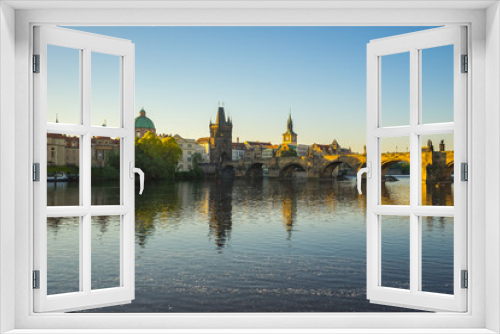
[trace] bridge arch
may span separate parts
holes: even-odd
[[[266,166],[265,163],[261,162],[254,162],[256,163],[252,163],[248,168],[246,172],[246,176],[249,177],[263,177],[264,173],[264,167]]]
[[[448,163],[444,172],[444,176],[445,180],[453,181],[452,175],[454,174],[454,161],[452,161]]]
[[[330,178],[334,177],[334,171],[339,168],[343,163],[356,171],[356,172],[360,169],[364,162],[356,157],[352,156],[341,156],[335,160],[330,161],[324,164],[320,171],[320,178]]]
[[[410,163],[410,155],[408,154],[382,154],[381,168],[382,180],[385,180],[385,177],[390,167],[391,167],[396,164],[401,162]]]
[[[354,166],[351,166],[349,163],[340,161],[335,161],[328,164],[321,170],[320,175],[321,178],[330,178],[334,177],[334,171],[339,169],[341,165],[345,164],[349,166],[350,168],[354,168]]]
[[[286,164],[284,167],[283,166],[280,170],[279,175],[280,178],[292,178],[293,176],[294,171],[298,170],[301,171],[305,171],[305,168],[301,164],[294,162]]]

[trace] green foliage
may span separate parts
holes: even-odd
[[[203,159],[201,154],[199,153],[195,153],[191,156],[192,160],[193,168],[200,168],[199,165],[202,161]]]
[[[118,150],[112,150],[108,152],[108,159],[107,164],[113,168],[119,171],[120,169],[120,151]]]
[[[401,164],[402,174],[405,175],[409,175],[410,173],[410,164],[408,163],[403,163]]]
[[[410,164],[408,163],[403,162],[399,162],[394,164],[388,169],[401,170],[401,175],[409,175],[410,173]]]
[[[192,169],[188,171],[180,171],[176,172],[176,178],[179,179],[185,180],[190,179],[188,180],[197,179],[203,179],[204,175],[203,171],[200,166],[200,162],[201,164],[203,160],[201,153],[195,153],[191,156],[192,160]]]
[[[168,137],[161,139],[151,132],[147,132],[142,138],[135,138],[135,166],[142,169],[148,179],[153,179],[157,180],[162,179],[173,179],[175,175],[176,166],[182,154],[182,151],[173,137]]]
[[[92,167],[91,170],[91,175],[92,181],[117,180],[119,180],[120,176],[120,172],[119,168],[117,169],[109,165],[107,165],[103,167]]]
[[[280,152],[280,157],[297,157],[297,151],[294,149],[287,149],[289,150],[284,150]]]
[[[67,174],[76,175],[80,174],[79,173],[79,167],[74,165],[67,165],[65,166],[48,166],[47,169],[47,174],[51,174],[57,172],[63,172]]]

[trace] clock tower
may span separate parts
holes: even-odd
[[[287,129],[285,133],[283,135],[283,144],[286,144],[297,145],[297,135],[293,130],[293,124],[291,116],[291,111],[287,122]]]

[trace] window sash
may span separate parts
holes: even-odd
[[[466,183],[459,180],[461,162],[467,162],[467,127],[466,120],[467,100],[467,76],[460,72],[461,54],[466,54],[466,27],[453,26],[433,29],[370,41],[367,47],[367,161],[372,163],[371,178],[367,178],[367,298],[372,302],[387,305],[429,310],[454,311],[465,312],[467,308],[467,290],[461,288],[461,270],[467,270],[467,212]],[[421,124],[420,107],[421,79],[420,50],[446,45],[454,45],[454,123]],[[420,291],[422,274],[421,257],[421,216],[454,217],[454,295],[447,295]],[[418,204],[421,197],[421,146],[420,135],[454,133],[454,172],[457,177],[454,183],[454,207],[426,206]],[[395,215],[408,216],[410,220],[410,290],[385,287],[381,286],[381,223],[381,215]],[[381,56],[409,52],[410,56],[410,126],[382,127],[380,98],[381,84]],[[409,136],[410,142],[410,205],[381,205],[381,138],[395,137]]]
[[[134,299],[134,179],[129,176],[130,162],[134,162],[134,121],[133,117],[134,61],[134,45],[129,41],[61,28],[38,26],[34,28],[34,53],[40,55],[40,73],[34,74],[34,107],[35,111],[34,130],[34,161],[40,163],[40,181],[34,184],[34,270],[40,270],[40,288],[33,290],[35,312],[71,311],[127,303]],[[55,45],[80,50],[80,124],[47,123],[47,45]],[[79,258],[79,270],[80,292],[47,295],[47,217],[79,217],[79,241],[80,245]],[[46,150],[48,133],[80,135],[79,163],[80,167],[80,206],[47,207],[47,157]],[[90,114],[91,106],[91,52],[98,52],[120,56],[120,115],[121,123],[119,128],[112,128],[92,126]],[[91,290],[91,217],[97,215],[105,216],[120,215],[120,286],[115,288]],[[120,205],[106,206],[91,206],[91,166],[93,158],[101,159],[100,154],[95,158],[91,148],[91,140],[93,136],[105,136],[121,138],[120,153],[120,183],[121,195]]]

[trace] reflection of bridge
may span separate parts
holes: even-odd
[[[342,164],[346,164],[356,172],[366,164],[366,156],[359,154],[348,154],[346,155],[337,155],[302,157],[279,157],[247,159],[241,159],[237,161],[230,161],[222,163],[222,170],[227,172],[232,171],[236,177],[245,177],[262,176],[263,172],[263,168],[267,168],[269,177],[274,178],[291,178],[296,171],[303,171],[308,178],[332,178],[338,174],[338,167]],[[453,172],[454,160],[454,151],[435,152],[431,151],[422,151],[422,181],[432,182],[443,181],[450,181]],[[410,162],[410,153],[383,153],[381,158],[382,176],[384,177],[391,166],[399,162]]]

